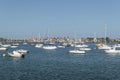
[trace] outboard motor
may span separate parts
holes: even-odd
[[[20,57],[24,58],[26,56],[24,54]]]

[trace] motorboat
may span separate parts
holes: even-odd
[[[12,57],[22,57],[22,59],[25,55],[24,54],[17,51],[13,51],[12,53],[8,53],[9,56]]]
[[[115,45],[116,46],[114,46],[110,49],[109,50],[105,50],[106,53],[120,53],[120,47]]]

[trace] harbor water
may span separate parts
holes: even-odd
[[[72,54],[68,52],[70,50],[74,48],[70,47],[62,48],[58,48],[55,50],[45,50],[41,48],[35,48],[33,45],[29,44],[25,45],[21,44],[18,48],[18,49],[21,48],[29,50],[29,54],[28,52],[25,56],[25,58],[15,58],[7,56],[3,57],[2,54],[4,53],[8,54],[7,53],[12,51],[15,49],[9,49],[6,51],[0,51],[1,56],[0,57],[0,80],[120,80],[120,54],[108,54],[101,50],[96,49],[93,43],[88,45],[92,48],[92,50],[87,52],[84,54]]]

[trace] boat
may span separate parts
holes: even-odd
[[[46,45],[48,46],[43,46],[43,49],[52,50],[57,49],[57,47],[56,46]]]
[[[70,50],[69,53],[71,53],[82,54],[86,52],[83,50],[79,50],[76,44],[76,37],[73,39],[75,40],[74,43],[74,50]],[[81,45],[80,44],[80,46],[81,46]]]
[[[99,43],[97,44],[96,45],[97,49],[98,48],[104,45],[102,44],[104,43]]]
[[[77,54],[81,53],[85,53],[85,51],[81,50],[70,50],[69,53],[77,53]]]
[[[111,47],[107,45],[107,39],[106,41],[107,36],[106,38],[107,30],[107,24],[105,24],[105,35],[104,42],[105,40],[104,44],[99,45],[101,44],[97,45],[98,47],[98,49],[107,50],[111,49]]]
[[[19,46],[19,43],[14,43],[11,45],[18,46]]]
[[[59,45],[58,48],[65,48],[65,46],[63,46]]]
[[[17,48],[19,46],[13,45],[9,46],[12,48]]]
[[[40,34],[39,32],[39,36],[37,41],[40,42],[36,44],[35,47],[38,48],[42,48],[43,44],[39,43],[41,42],[40,35]]]
[[[24,54],[30,52],[28,50],[20,49],[15,51],[19,51],[17,52],[22,53]]]
[[[111,49],[111,47],[105,44],[103,44],[97,48],[103,50],[107,50]]]
[[[75,47],[88,47],[88,45],[82,44],[77,44],[79,45],[75,45]]]
[[[47,33],[47,37],[46,42],[44,47],[43,45],[43,49],[49,50],[53,50],[58,48],[54,45],[56,43],[52,42],[51,43],[51,39],[49,39],[48,32]]]
[[[109,50],[105,50],[106,53],[120,53],[120,47],[115,45],[116,46],[114,46],[110,49]]]
[[[12,53],[8,53],[9,56],[12,57],[20,57],[24,58],[25,55],[24,54],[17,51],[13,51]]]
[[[0,47],[0,50],[7,50],[7,48],[5,47]]]
[[[23,45],[26,45],[28,43],[24,42]]]
[[[11,46],[10,44],[2,44],[4,45],[0,45],[2,46],[6,48],[7,48]]]
[[[35,46],[36,48],[40,48],[44,45],[42,44],[36,44]]]
[[[88,51],[92,49],[90,48],[82,47],[84,48],[80,48],[80,50],[83,50]]]

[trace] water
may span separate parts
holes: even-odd
[[[114,54],[116,55],[104,53],[103,51],[95,49],[92,50],[83,55],[77,54],[71,54],[67,52],[72,48],[70,47],[68,47],[64,49],[58,49],[49,51],[41,49],[38,49],[33,46],[28,44],[29,45],[21,45],[17,48],[22,48],[26,49],[30,51],[30,53],[26,54],[25,58],[18,58],[6,57],[2,57],[2,53],[7,53],[3,51],[1,51],[0,62],[0,80],[120,80],[120,54]],[[9,49],[7,52],[14,50],[15,49]],[[95,47],[91,44],[90,45],[91,47]]]

